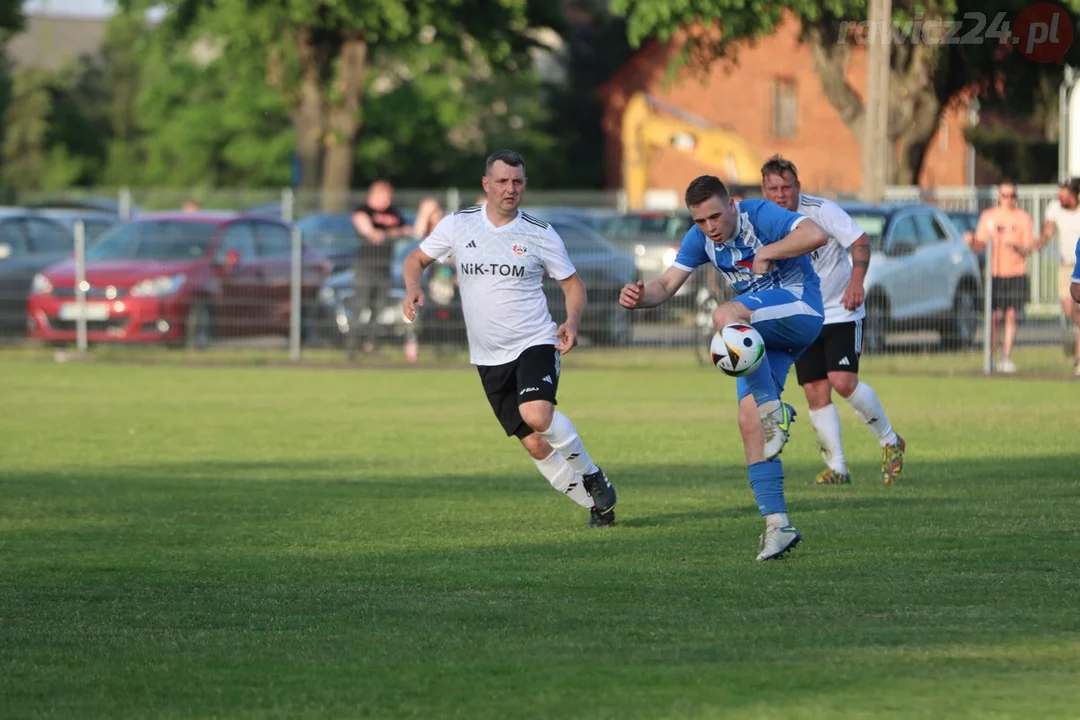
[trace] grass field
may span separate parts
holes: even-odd
[[[687,362],[619,370],[593,368],[584,353],[568,356],[559,398],[620,492],[617,527],[588,531],[584,511],[552,491],[517,444],[501,435],[471,370],[370,370],[51,363],[1,358],[0,475],[0,716],[7,718],[411,717],[434,718],[821,718],[866,717],[1064,718],[1080,716],[1080,675],[1079,382],[897,376],[887,360],[871,362],[866,371],[910,449],[903,482],[887,488],[876,480],[880,450],[846,406],[840,407],[855,484],[847,487],[806,487],[820,463],[800,394],[787,394],[802,415],[786,452],[789,513],[806,540],[788,559],[754,563],[761,528],[741,460],[730,379]]]

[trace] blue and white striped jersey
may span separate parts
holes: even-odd
[[[801,222],[809,218],[801,214],[794,213],[766,200],[750,199],[736,203],[738,226],[734,237],[722,244],[714,243],[696,225],[685,235],[673,265],[688,272],[710,262],[738,294],[784,288],[802,299],[814,301],[811,305],[820,309],[822,303],[819,279],[808,255],[775,261],[770,273],[760,276],[754,275],[751,270],[756,252],[764,246],[782,240]]]

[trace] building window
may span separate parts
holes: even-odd
[[[799,111],[795,80],[789,78],[775,78],[772,83],[772,136],[777,139],[793,139],[797,133]]]

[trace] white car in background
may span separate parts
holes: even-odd
[[[981,278],[978,260],[947,215],[936,207],[919,203],[873,205],[841,201],[840,205],[866,232],[871,242],[872,257],[865,282],[867,314],[863,330],[863,349],[867,354],[885,352],[888,333],[897,332],[937,332],[945,349],[961,350],[972,347],[979,327],[982,297]]]

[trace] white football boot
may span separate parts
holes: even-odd
[[[756,559],[762,561],[777,559],[797,546],[802,539],[800,533],[791,525],[782,528],[770,526],[760,537],[760,551]]]

